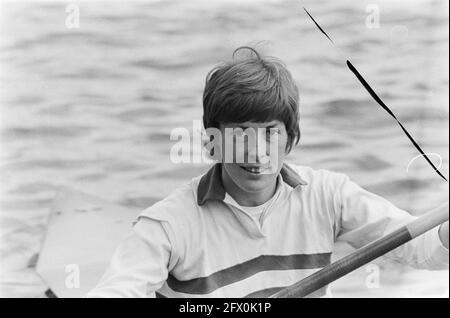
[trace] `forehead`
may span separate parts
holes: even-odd
[[[221,124],[221,128],[243,128],[241,129],[250,128],[265,128],[276,127],[280,127],[284,126],[284,123],[278,120],[271,120],[273,121],[263,122],[257,122],[249,121],[237,123],[230,122]]]

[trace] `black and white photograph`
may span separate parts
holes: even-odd
[[[135,0],[128,1],[0,0],[0,298],[184,298],[171,308],[176,312],[212,316],[221,312],[275,313],[276,298],[449,298],[449,1],[443,0]],[[220,307],[207,302],[223,298]]]

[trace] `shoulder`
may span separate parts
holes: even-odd
[[[318,169],[302,165],[288,164],[300,177],[300,178],[306,182],[306,186],[302,187],[304,194],[308,194],[314,196],[318,196],[328,202],[334,202],[341,196],[341,192],[346,188],[349,183],[350,179],[346,174],[325,169]]]
[[[142,211],[137,217],[136,224],[144,222],[148,220],[156,221],[162,226],[172,245],[172,252],[178,256],[183,257],[187,242],[198,218],[200,212],[197,204],[196,197],[197,188],[200,177],[193,178],[193,179],[172,191],[168,196]]]
[[[198,209],[197,208],[196,195],[199,177],[195,177],[195,178],[173,190],[168,196],[145,209],[138,215],[138,219],[145,217],[160,221],[173,222],[183,220],[184,215],[191,214]]]
[[[308,166],[293,164],[289,163],[288,166],[292,168],[308,185],[313,186],[324,185],[339,186],[345,182],[349,179],[346,174],[325,169],[318,169]]]

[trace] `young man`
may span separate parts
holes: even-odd
[[[229,128],[255,132],[255,143],[246,142],[237,144],[234,137],[235,148],[243,147],[245,160],[241,163],[233,154],[231,162],[225,160],[212,166],[208,172],[176,190],[166,198],[145,210],[139,216],[130,235],[118,248],[107,271],[96,288],[88,294],[92,297],[146,297],[150,296],[181,297],[265,297],[298,281],[330,263],[331,254],[336,240],[346,241],[355,247],[360,247],[415,219],[410,214],[397,208],[384,199],[361,188],[343,174],[285,163],[284,158],[300,138],[299,121],[299,94],[294,80],[283,64],[276,59],[262,57],[253,48],[243,47],[235,51],[247,50],[252,54],[245,59],[233,59],[211,71],[207,77],[203,101],[205,128],[215,128],[226,138]],[[447,223],[387,254],[391,258],[418,268],[447,269],[449,262]],[[316,291],[315,296],[325,296],[327,289]],[[219,158],[224,158],[224,152],[219,146]]]

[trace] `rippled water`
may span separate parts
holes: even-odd
[[[393,121],[368,95],[344,65],[345,57],[349,57],[427,151],[440,154],[443,159],[443,173],[448,176],[449,140],[448,1],[264,1],[240,3],[236,1],[179,1],[158,2],[80,2],[80,28],[65,28],[66,2],[4,2],[0,4],[0,128],[1,294],[8,296],[41,296],[45,286],[33,272],[44,230],[48,208],[56,189],[64,185],[97,195],[116,203],[143,208],[164,197],[176,186],[207,169],[207,165],[176,165],[169,162],[170,132],[174,127],[185,127],[192,130],[192,120],[201,118],[201,98],[205,75],[218,62],[229,57],[236,46],[257,43],[262,50],[285,61],[300,86],[302,141],[289,157],[289,161],[344,172],[369,189],[384,196],[399,206],[417,214],[448,199],[448,186],[438,178],[422,160],[415,161],[407,174],[407,164],[417,153]],[[447,271],[415,282],[424,297],[445,292],[440,285],[423,283],[449,279]],[[305,4],[334,39],[340,50],[335,50],[317,30],[301,9]],[[377,2],[380,9],[380,28],[368,28],[366,6]],[[351,285],[342,294],[356,296],[362,291]]]

